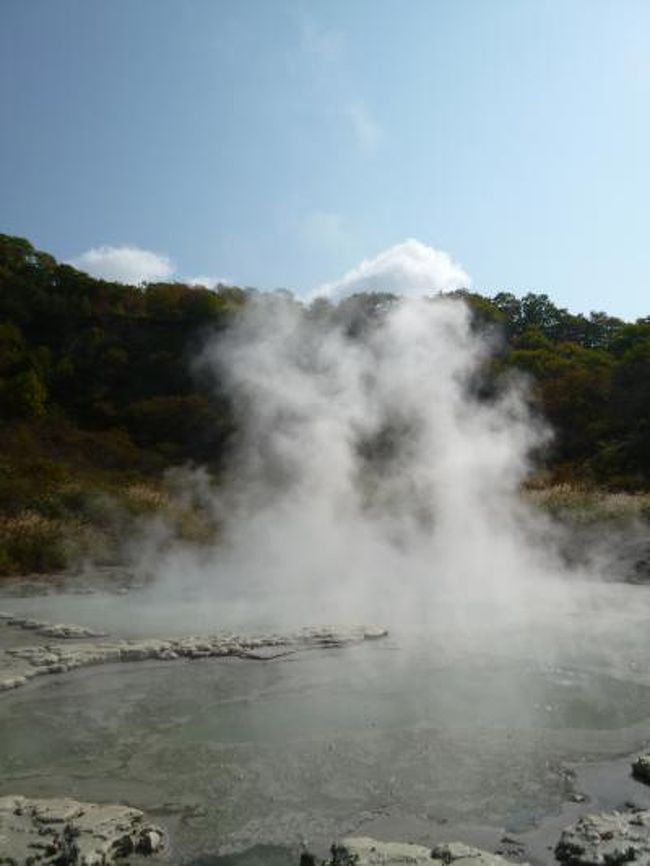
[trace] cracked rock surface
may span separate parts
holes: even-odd
[[[62,623],[52,623],[27,617],[17,616],[0,610],[0,620],[7,625],[17,627],[24,630],[34,631],[45,636],[60,639],[74,639],[104,637],[106,633],[91,629],[84,626]]]
[[[432,849],[426,846],[396,842],[383,842],[367,837],[351,837],[332,847],[332,857],[327,866],[403,866],[407,864],[414,866],[431,866],[431,864],[457,864],[457,866],[506,866],[509,862],[500,856],[459,842],[444,843]]]
[[[63,673],[80,668],[111,663],[153,660],[172,661],[178,659],[197,659],[229,656],[265,660],[308,649],[332,648],[383,637],[387,634],[387,630],[376,626],[360,626],[346,628],[312,627],[287,635],[239,636],[228,634],[214,635],[202,637],[192,636],[182,638],[100,641],[87,639],[76,642],[70,639],[74,634],[57,635],[68,639],[50,643],[26,646],[9,647],[0,653],[0,692],[24,685],[38,675]],[[44,627],[61,630],[84,629],[76,626],[51,626],[41,622]]]
[[[640,810],[623,813],[616,812],[586,815],[579,818],[577,822],[564,830],[555,849],[555,855],[557,859],[568,866],[614,866],[632,861],[643,866],[650,864],[650,810]]]
[[[120,863],[132,855],[147,857],[162,852],[166,843],[165,833],[162,829],[149,823],[141,811],[122,805],[104,805],[79,802],[68,798],[52,799],[30,799],[20,796],[0,797],[0,866],[109,866]]]

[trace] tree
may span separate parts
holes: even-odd
[[[43,416],[46,410],[47,390],[41,378],[35,370],[26,370],[4,381],[0,393],[0,399],[9,417],[30,418],[38,418]]]

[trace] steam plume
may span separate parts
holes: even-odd
[[[156,567],[171,583],[195,584],[218,604],[235,599],[258,620],[340,621],[376,619],[429,622],[449,615],[462,624],[481,605],[508,615],[523,606],[526,586],[548,567],[548,553],[530,540],[539,529],[517,494],[532,451],[547,435],[531,418],[519,388],[512,387],[490,402],[478,397],[474,386],[491,345],[472,330],[468,308],[460,301],[407,299],[394,304],[377,320],[355,329],[341,315],[316,313],[284,298],[262,297],[252,303],[229,333],[208,346],[200,363],[224,382],[232,395],[243,436],[226,482],[213,494],[212,505],[224,523],[223,542],[207,558],[179,550]]]

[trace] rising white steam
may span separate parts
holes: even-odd
[[[212,493],[210,502],[225,526],[220,544],[206,556],[179,550],[154,566],[170,586],[198,587],[220,622],[234,598],[256,621],[432,621],[452,617],[466,625],[499,612],[517,617],[529,584],[545,567],[540,547],[530,540],[536,529],[518,494],[531,451],[545,436],[532,422],[520,391],[513,387],[491,401],[476,396],[476,379],[490,352],[487,342],[474,334],[465,304],[450,300],[404,300],[391,307],[379,321],[353,328],[341,315],[317,314],[284,298],[261,298],[251,303],[235,327],[209,345],[201,361],[232,394],[243,435],[226,482]]]

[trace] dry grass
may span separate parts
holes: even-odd
[[[161,488],[144,482],[128,484],[121,491],[124,499],[127,503],[142,511],[162,511],[170,508],[172,503],[168,492]]]
[[[106,548],[106,539],[102,533],[88,524],[78,520],[54,519],[34,511],[25,511],[16,515],[8,516],[0,516],[0,574],[21,574],[35,572],[55,571],[64,568],[72,561]]]
[[[157,515],[165,519],[173,536],[182,540],[200,544],[210,543],[215,540],[216,528],[212,519],[206,512],[188,503],[178,501],[164,488],[144,483],[130,484],[121,491],[121,496],[130,508],[142,515]]]
[[[147,533],[148,521],[162,519],[170,542],[175,539],[196,544],[209,544],[215,541],[219,530],[211,515],[195,505],[176,500],[164,486],[142,481],[117,484],[109,489],[67,480],[55,490],[51,489],[32,497],[30,505],[0,515],[0,575],[54,572],[74,566],[83,560],[100,561],[120,559],[123,554],[125,541],[133,534]]]
[[[610,492],[568,483],[546,486],[536,486],[525,490],[527,500],[559,517],[595,522],[612,520],[645,519],[650,518],[650,493]]]

